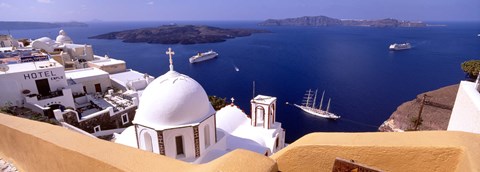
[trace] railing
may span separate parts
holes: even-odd
[[[63,92],[62,90],[58,90],[56,91],[52,91],[48,94],[50,95],[37,95],[37,99],[40,101],[41,100],[53,98],[63,96]]]

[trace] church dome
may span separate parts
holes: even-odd
[[[207,94],[200,84],[191,78],[175,71],[171,70],[150,83],[143,92],[133,123],[139,124],[157,129],[162,129],[176,126],[201,122],[207,117],[215,113],[215,111],[209,102]]]
[[[60,29],[59,34],[56,38],[56,43],[65,44],[71,44],[73,43],[72,39],[68,36],[67,35],[65,31],[64,30],[61,30]]]

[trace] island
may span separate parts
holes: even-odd
[[[48,29],[52,28],[71,27],[87,27],[88,25],[89,24],[78,22],[73,21],[71,22],[52,22],[54,23],[46,22],[38,22],[18,21],[0,21],[0,30],[12,30],[33,29]]]
[[[262,26],[357,26],[380,27],[424,27],[428,25],[422,22],[418,22],[406,21],[388,18],[387,19],[371,20],[365,20],[343,19],[338,19],[325,16],[304,16],[304,17],[281,19],[269,19],[258,24]]]
[[[223,42],[229,39],[237,37],[242,37],[249,36],[254,33],[268,33],[269,31],[262,30],[248,29],[227,29],[215,27],[200,25],[164,25],[159,27],[149,28],[144,28],[138,29],[113,32],[108,33],[90,37],[88,39],[118,39],[124,42],[133,43],[141,43],[139,42],[154,44],[193,44],[210,43]]]

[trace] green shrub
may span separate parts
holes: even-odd
[[[476,79],[480,71],[480,60],[470,60],[462,63],[461,66],[462,70],[467,74],[469,78],[474,79]]]

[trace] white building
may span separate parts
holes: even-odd
[[[111,87],[112,85],[108,73],[104,71],[97,68],[82,68],[84,69],[80,69],[65,71],[66,78],[73,81],[75,85],[76,84],[82,84],[84,93],[91,94],[99,93],[103,93],[107,91],[107,89]]]
[[[49,53],[51,57],[61,64],[64,65],[66,70],[79,69],[88,67],[87,61],[91,61],[95,59],[94,58],[93,50],[91,45],[79,44],[74,44],[71,38],[67,34],[64,30],[60,30],[58,35],[55,41],[47,37],[40,38],[33,41],[30,46],[34,49],[40,49],[45,51]]]
[[[154,79],[155,78],[147,74],[143,74],[137,71],[130,69],[123,72],[112,74],[110,76],[112,82],[112,86],[121,90],[127,93],[133,92],[137,94],[139,95],[136,97],[141,97],[145,89]]]
[[[0,35],[0,50],[4,51],[5,50],[12,50],[16,48],[23,47],[23,44],[18,42],[18,41],[14,39],[11,35]]]
[[[127,71],[126,70],[126,65],[125,61],[121,60],[114,59],[107,56],[102,57],[100,56],[96,56],[95,54],[94,59],[96,60],[88,61],[87,63],[89,67],[93,67],[98,68],[104,71],[110,73],[108,74],[113,74],[123,72]]]
[[[465,81],[461,81],[457,94],[447,130],[462,131],[476,133],[480,134],[480,84],[478,78],[476,83]]]
[[[159,77],[149,84],[145,90],[133,121],[133,125],[120,134],[115,136],[115,142],[188,162],[201,163],[210,161],[228,152],[238,148],[248,149],[268,156],[284,147],[284,141],[285,131],[281,128],[281,124],[275,121],[275,110],[276,98],[267,96],[258,96],[251,102],[254,109],[264,109],[255,111],[253,119],[248,119],[246,114],[233,104],[215,112],[209,101],[206,93],[200,84],[190,77],[174,71],[170,56],[170,71]],[[170,50],[167,54],[174,55]]]
[[[12,106],[27,107],[42,114],[50,108],[48,107],[56,108],[60,105],[74,107],[72,92],[68,87],[63,66],[55,61],[47,58],[48,56],[39,52],[30,50],[14,51],[13,54],[3,54],[3,58],[0,58],[1,65],[3,70],[0,74],[0,101],[1,106]]]

